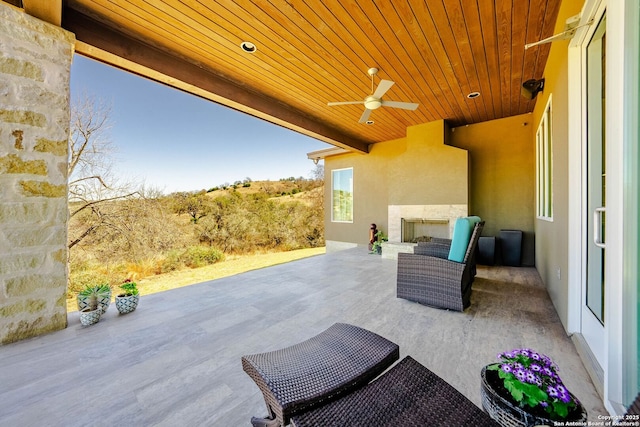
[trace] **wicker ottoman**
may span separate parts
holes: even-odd
[[[291,417],[327,403],[368,383],[396,361],[399,357],[399,349],[396,344],[370,331],[349,324],[337,323],[318,335],[303,342],[284,349],[265,353],[242,356],[243,369],[256,383],[263,394],[269,414],[266,418],[252,418],[251,422],[255,426],[283,426],[288,424]]]
[[[318,427],[393,426],[414,427],[435,426],[472,426],[477,427],[500,426],[479,408],[453,387],[419,363],[410,357],[406,357],[386,373],[365,387],[324,406],[293,417],[292,422],[295,427]]]

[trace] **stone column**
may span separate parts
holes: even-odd
[[[69,79],[75,41],[74,35],[56,26],[43,22],[4,2],[0,2],[0,343],[4,344],[63,328],[67,326],[66,295],[68,275],[67,226],[68,220],[67,197],[68,182],[67,175],[69,123]]]

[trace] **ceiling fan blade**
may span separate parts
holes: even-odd
[[[418,108],[419,104],[415,103],[401,102],[395,101],[388,101],[382,100],[382,106],[397,108],[408,110],[415,110]]]
[[[326,105],[331,106],[341,105],[360,104],[364,104],[364,101],[345,101],[341,102],[330,102]]]
[[[384,80],[385,79],[381,80],[378,86],[372,96],[377,98],[381,98],[394,84],[394,81]]]
[[[365,109],[362,115],[359,120],[359,123],[365,123],[368,119],[372,111],[373,110],[367,109]]]

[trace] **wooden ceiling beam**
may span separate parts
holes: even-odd
[[[277,100],[261,94],[179,57],[160,50],[113,29],[73,9],[65,8],[63,13],[62,27],[74,33],[78,42],[75,50],[79,53],[137,74],[197,95],[237,110],[318,139],[336,146],[363,153],[368,153],[369,145],[373,142],[353,137],[327,125],[315,118],[305,114]]]
[[[39,19],[57,26],[61,26],[62,14],[62,0],[21,0],[26,13]]]

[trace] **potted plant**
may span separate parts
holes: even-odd
[[[83,290],[78,293],[77,298],[78,309],[80,313],[80,321],[83,326],[88,326],[97,323],[100,319],[101,315],[106,311],[109,305],[111,297],[111,287],[107,284],[103,284],[99,285],[87,285]]]
[[[78,310],[81,312],[88,308],[95,309],[100,309],[102,313],[106,312],[111,300],[111,288],[108,283],[97,285],[87,285],[83,290],[78,293],[77,298]]]
[[[128,279],[119,286],[124,291],[116,296],[115,300],[116,306],[120,314],[125,314],[134,311],[137,307],[139,300],[139,292],[137,288],[137,284],[130,279]]]
[[[371,253],[374,254],[381,254],[382,247],[382,243],[388,241],[388,237],[384,235],[384,234],[381,230],[377,230],[375,234],[375,238],[371,246]]]
[[[508,420],[507,424],[515,426],[553,425],[559,422],[577,421],[586,422],[587,418],[586,411],[574,395],[567,390],[558,374],[558,368],[549,357],[529,349],[517,349],[497,355],[500,362],[488,365],[483,368],[481,374],[482,379],[481,392],[483,408],[495,420]]]

